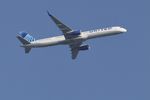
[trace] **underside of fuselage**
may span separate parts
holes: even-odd
[[[45,47],[59,45],[69,45],[81,42],[84,42],[86,40],[84,39],[80,36],[79,36],[75,38],[69,39],[65,39],[64,36],[59,36],[55,37],[42,39],[37,40],[30,43],[31,44],[23,45],[26,47],[36,48],[41,47]]]

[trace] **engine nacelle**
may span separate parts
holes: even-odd
[[[76,30],[69,33],[69,34],[73,36],[77,36],[81,34],[81,31],[80,30]]]
[[[79,50],[89,50],[90,46],[89,48],[89,45],[83,45],[79,47]]]

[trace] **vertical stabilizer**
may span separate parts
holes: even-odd
[[[22,48],[23,46],[25,50],[25,53],[29,53],[31,51],[31,47],[29,47],[25,46],[29,44],[33,41],[35,41],[35,38],[26,32],[20,32],[17,36],[18,40],[23,44]]]

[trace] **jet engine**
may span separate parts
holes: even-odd
[[[79,47],[79,50],[85,51],[83,50],[89,50],[90,46],[89,48],[89,45],[83,45]]]
[[[73,36],[77,36],[81,34],[81,31],[80,30],[76,30],[69,33],[69,34]]]

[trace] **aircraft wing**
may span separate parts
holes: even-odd
[[[47,11],[48,14],[58,27],[63,33],[66,39],[69,39],[70,37],[70,36],[66,34],[69,34],[69,32],[73,31],[73,30],[64,24],[55,17],[52,15]]]
[[[69,45],[71,49],[72,59],[76,59],[77,56],[79,52],[79,49],[78,49],[82,43],[83,42],[80,42],[76,43]]]

